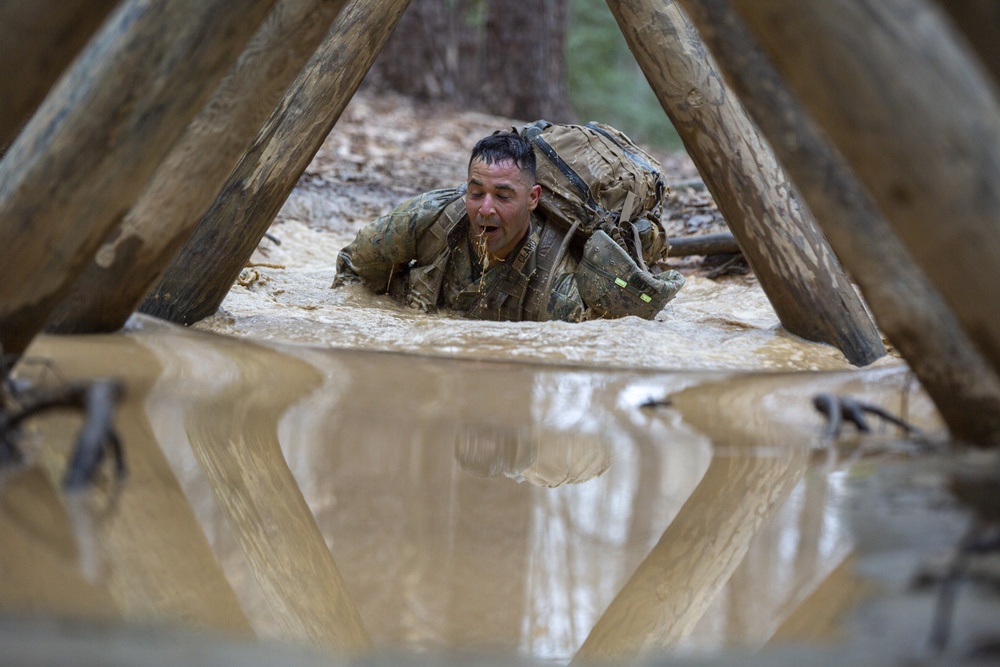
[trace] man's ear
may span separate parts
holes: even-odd
[[[529,210],[534,210],[538,204],[541,194],[542,190],[540,184],[535,184],[529,191]]]

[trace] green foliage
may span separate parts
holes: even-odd
[[[604,0],[571,0],[568,32],[566,38],[566,59],[567,85],[571,103],[583,122],[594,120],[614,126],[636,141],[658,148],[672,150],[684,150],[681,141],[650,87],[629,48],[625,39]]]

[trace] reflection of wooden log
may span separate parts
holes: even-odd
[[[1000,3],[995,0],[937,0],[938,2],[968,39],[983,65],[990,73],[996,85],[1000,88],[1000,42],[997,38],[998,29],[1000,29]]]
[[[62,504],[57,487],[40,468],[36,467],[9,475],[0,490],[0,561],[0,607],[8,614],[46,614],[66,618],[112,621],[120,619],[120,613],[114,600],[102,586],[88,579],[78,564],[78,555],[70,520]]]
[[[140,308],[144,312],[187,325],[214,313],[286,199],[355,92],[410,0],[352,0],[335,22],[333,28],[258,135],[190,239]]]
[[[696,255],[730,254],[741,252],[739,246],[732,233],[721,233],[687,237],[677,237],[669,239],[670,247],[669,256],[674,257]]]
[[[611,0],[607,1],[640,64],[734,234],[738,237],[743,252],[786,330],[806,339],[835,345],[855,365],[865,365],[886,354],[879,335],[828,244],[816,230],[808,212],[799,206],[792,186],[746,112],[726,88],[689,21],[671,0]]]
[[[111,332],[121,327],[182,246],[262,124],[323,37],[347,0],[280,0],[217,91],[157,171],[150,184],[114,234],[74,284],[67,297],[47,322],[47,331],[62,333]]]
[[[699,28],[720,64],[813,211],[827,238],[857,281],[878,322],[917,375],[955,436],[972,442],[1000,444],[1000,383],[983,361],[943,300],[921,271],[856,178],[807,117],[726,0],[679,0]]]
[[[625,584],[591,631],[573,661],[582,663],[624,663],[646,654],[675,647],[692,629],[744,557],[757,530],[781,505],[803,473],[807,459],[807,446],[788,445],[778,456],[756,456],[750,448],[746,455],[716,455],[698,486],[648,555]]]
[[[62,375],[76,379],[107,373],[108,358],[125,359],[136,374],[128,379],[130,390],[115,418],[128,459],[130,475],[119,490],[102,485],[82,493],[64,494],[61,499],[69,512],[81,562],[99,570],[97,579],[113,599],[123,619],[140,622],[170,622],[209,631],[252,638],[253,631],[153,433],[145,409],[145,389],[138,377],[155,377],[159,367],[146,350],[128,339],[108,340],[89,338],[49,346],[50,338],[42,337],[32,348],[32,353],[53,360]],[[49,451],[43,460],[50,480],[60,480],[65,472],[69,456],[54,451],[63,442],[67,450],[79,425],[79,420],[66,414],[41,417],[37,423]]]
[[[996,312],[1000,297],[1000,110],[994,88],[932,4],[921,0],[833,0],[822,2],[733,0],[732,6],[749,24],[766,54],[819,126],[849,164],[994,371],[1000,371],[1000,319]]]
[[[281,639],[308,643],[322,648],[357,654],[370,648],[370,641],[356,606],[282,452],[277,434],[278,422],[292,403],[320,385],[316,369],[261,347],[251,354],[238,351],[224,360],[233,371],[232,382],[219,386],[214,365],[199,365],[203,348],[188,357],[193,366],[179,369],[188,377],[196,377],[183,420],[190,444],[243,549],[250,568],[281,631]],[[170,353],[184,353],[184,348],[177,345]],[[211,392],[199,393],[198,388],[211,387]],[[197,378],[199,370],[212,376]]]
[[[854,573],[855,557],[851,554],[838,566],[806,597],[798,604],[774,632],[767,643],[768,647],[822,643],[832,644],[845,636],[844,617],[875,591],[875,585]]]
[[[152,173],[231,64],[275,0],[250,0],[237,4],[224,0],[127,1],[98,32],[39,108],[0,162],[0,341],[5,352],[21,353],[105,238],[131,206]]]
[[[6,0],[0,4],[0,59],[5,67],[0,78],[0,157],[58,78],[116,4],[118,0]]]

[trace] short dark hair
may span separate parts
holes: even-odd
[[[536,183],[536,159],[531,143],[525,138],[514,132],[506,131],[497,131],[492,134],[478,141],[472,151],[469,164],[478,159],[490,165],[506,161],[512,161],[524,172],[530,175],[532,184]]]

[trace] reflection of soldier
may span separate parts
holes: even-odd
[[[559,251],[565,234],[535,213],[541,192],[535,176],[535,157],[530,142],[515,133],[497,132],[477,143],[470,158],[467,187],[434,191],[411,199],[360,231],[356,239],[339,253],[334,287],[359,280],[378,292],[386,292],[407,304],[427,310],[444,307],[481,320],[554,320],[577,321],[594,317],[636,315],[652,318],[677,292],[685,281],[675,270],[654,276],[640,269],[626,252],[603,232],[594,233],[579,256]]]
[[[551,487],[584,482],[603,474],[611,465],[610,450],[605,440],[593,434],[578,432],[545,432],[530,434],[527,429],[485,424],[470,424],[458,429],[455,438],[455,455],[464,472],[477,477],[506,477],[544,487]]]

